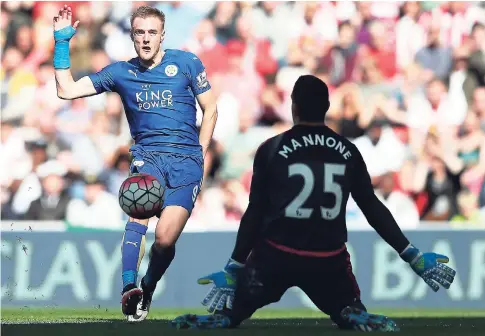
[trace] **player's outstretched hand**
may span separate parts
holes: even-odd
[[[449,259],[447,256],[442,255],[431,252],[425,253],[420,252],[417,248],[410,244],[401,254],[401,258],[410,264],[411,268],[431,287],[434,292],[439,291],[439,284],[446,289],[449,289],[454,279],[456,271],[443,264],[448,263]]]
[[[53,17],[53,24],[54,34],[56,41],[61,40],[65,40],[69,41],[75,33],[80,21],[78,20],[72,24],[72,9],[65,4],[60,10],[57,16]]]
[[[226,308],[231,310],[234,297],[236,282],[237,272],[245,266],[231,259],[230,258],[226,265],[222,271],[216,272],[203,277],[199,278],[197,282],[202,285],[213,284],[212,288],[203,300],[201,304],[208,307],[208,312],[212,313],[216,311],[220,311]]]

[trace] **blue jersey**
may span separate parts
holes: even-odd
[[[185,154],[200,154],[201,150],[196,123],[196,96],[210,89],[210,85],[206,77],[205,69],[202,63],[194,54],[179,50],[167,49],[160,64],[150,70],[141,65],[138,58],[134,58],[129,61],[116,62],[89,76],[98,94],[107,91],[116,92],[120,95],[130,127],[131,134],[136,144],[147,150]]]

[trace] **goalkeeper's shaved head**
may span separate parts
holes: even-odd
[[[305,75],[299,77],[295,84],[291,95],[292,101],[292,112],[295,125],[299,122],[324,123],[326,113],[328,110],[330,105],[329,98],[329,91],[327,85],[320,79],[312,75]]]

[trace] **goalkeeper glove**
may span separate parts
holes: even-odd
[[[212,283],[214,285],[202,302],[202,305],[208,306],[208,312],[212,313],[215,311],[219,311],[225,308],[232,309],[232,305],[234,298],[234,294],[235,290],[237,273],[244,267],[244,264],[239,263],[230,258],[223,270],[218,272],[213,273],[201,278],[196,281],[200,284],[204,285]]]
[[[443,264],[448,263],[449,259],[447,256],[442,255],[430,252],[426,253],[422,253],[417,248],[410,244],[409,244],[400,255],[403,260],[409,263],[414,272],[422,278],[432,289],[436,293],[439,289],[439,284],[445,288],[448,289],[453,281],[456,271]]]

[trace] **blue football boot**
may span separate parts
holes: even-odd
[[[230,320],[228,316],[222,314],[204,315],[186,314],[177,317],[170,322],[172,326],[178,329],[211,329],[228,328],[230,325]]]
[[[347,307],[342,310],[340,316],[347,322],[352,325],[354,330],[367,332],[371,331],[394,332],[400,330],[396,323],[389,318],[383,315],[372,314],[367,312],[364,310],[354,307]]]

